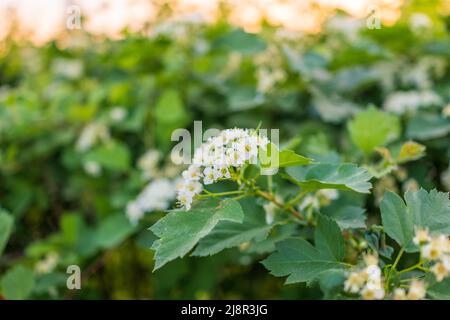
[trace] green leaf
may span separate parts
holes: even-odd
[[[359,167],[353,164],[312,164],[314,165],[289,167],[286,170],[287,174],[301,187],[306,190],[329,189],[351,190],[362,193],[368,193],[371,188],[371,184],[369,181],[372,177],[367,170]]]
[[[1,281],[1,286],[3,295],[8,299],[13,300],[21,300],[25,299],[29,297],[32,291],[35,284],[35,279],[33,271],[27,268],[20,265],[17,265],[8,271],[3,277]]]
[[[172,124],[182,122],[187,116],[183,102],[177,91],[172,89],[168,89],[162,93],[157,102],[155,108],[155,118],[157,123]]]
[[[330,218],[323,215],[319,215],[315,232],[315,245],[317,249],[323,253],[332,260],[341,261],[344,259],[345,251],[345,247],[344,240],[342,236],[341,231],[338,225],[335,221]]]
[[[259,242],[267,238],[268,234],[272,227],[272,225],[268,225],[265,219],[265,211],[259,206],[248,201],[240,201],[245,215],[243,222],[239,223],[228,221],[220,221],[210,234],[201,239],[193,254],[196,256],[203,256],[216,254],[224,249],[234,247],[249,241],[254,240]]]
[[[290,238],[276,244],[277,251],[261,262],[270,272],[272,274],[279,277],[284,276],[288,276],[286,284],[310,281],[314,279],[325,271],[345,268],[344,264],[331,258],[325,253],[320,251],[305,240],[301,238]]]
[[[450,278],[447,278],[440,282],[436,282],[427,289],[427,294],[430,298],[438,300],[450,300]]]
[[[0,209],[0,256],[1,256],[9,238],[11,234],[14,220],[13,219],[11,215],[9,214],[4,210]]]
[[[382,146],[398,137],[400,132],[400,128],[399,119],[394,115],[389,114],[371,107],[363,112],[360,112],[349,122],[348,127],[352,141],[365,153],[370,153],[377,147]]]
[[[411,211],[415,226],[424,227],[428,228],[430,232],[434,232],[449,235],[450,233],[450,202],[448,193],[439,192],[435,189],[430,191],[429,194],[425,189],[421,189],[415,192],[411,191],[407,191],[405,194],[405,200],[409,211]]]
[[[168,262],[179,257],[183,257],[187,253],[197,244],[199,240],[206,236],[211,232],[218,222],[222,220],[240,223],[244,220],[244,214],[240,205],[236,200],[230,199],[221,200],[211,199],[210,200],[199,202],[188,211],[173,211],[169,213],[150,228],[153,233],[160,238],[154,242],[152,249],[156,250],[155,257],[155,265],[154,270],[159,269]]]
[[[155,135],[160,145],[165,148],[169,148],[171,141],[171,136],[174,130],[178,128],[181,128],[186,125],[189,120],[189,115],[186,110],[183,102],[178,92],[172,89],[168,89],[162,93],[157,102],[155,107],[155,111],[154,115],[155,119]]]
[[[262,262],[265,267],[275,276],[289,276],[286,283],[304,282],[313,280],[323,272],[330,270],[342,269],[346,266],[342,261],[345,255],[345,249],[344,240],[337,224],[329,218],[324,216],[319,216],[318,224],[315,230],[315,247],[305,240],[301,238],[289,238],[276,244],[277,251]]]
[[[95,238],[96,244],[100,247],[105,249],[113,247],[117,245],[127,238],[134,230],[134,226],[130,224],[129,220],[122,214],[115,214],[102,221],[95,234]]]
[[[282,167],[286,167],[303,165],[307,165],[313,163],[312,159],[296,154],[294,151],[290,150],[282,150],[279,154],[279,166]]]
[[[322,213],[330,217],[337,222],[341,230],[361,228],[366,228],[365,219],[366,221],[365,209],[357,206],[348,205],[342,206],[335,206],[331,205],[322,209]]]
[[[265,49],[266,45],[262,38],[255,34],[251,34],[246,32],[241,29],[236,29],[225,34],[217,39],[213,46],[213,47],[229,51],[235,51],[239,52],[243,54],[254,54]]]
[[[296,154],[293,150],[285,150],[279,151],[278,147],[273,143],[269,143],[265,151],[259,151],[259,159],[260,163],[263,168],[273,168],[286,167],[306,165],[310,164],[314,161],[309,158]],[[276,156],[278,152],[278,157]]]
[[[386,191],[380,205],[382,221],[385,232],[393,239],[403,247],[406,247],[412,239],[414,234],[414,224],[412,214],[406,207],[401,197],[394,193],[389,191]]]
[[[423,188],[418,191],[408,191],[405,195],[406,204],[399,196],[391,192],[386,192],[380,206],[383,225],[387,234],[410,252],[417,251],[417,247],[413,245],[411,241],[414,235],[414,230],[415,226],[424,228],[428,228],[431,233],[438,233],[450,235],[450,201],[448,197],[448,193],[444,193],[433,190],[428,193]]]
[[[407,128],[406,136],[412,139],[425,140],[437,138],[445,136],[450,132],[450,121],[444,118],[439,115],[426,113],[428,114],[418,114],[413,117],[409,122]]]
[[[320,288],[324,293],[324,300],[334,299],[342,292],[344,283],[346,279],[346,273],[342,270],[329,270],[331,271],[326,271],[322,273],[319,277],[319,284]]]
[[[117,142],[112,142],[97,147],[88,152],[84,157],[85,161],[91,161],[96,163],[100,165],[101,167],[115,171],[123,171],[127,170],[130,166],[130,156],[128,148],[124,144]]]

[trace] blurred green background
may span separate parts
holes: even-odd
[[[118,36],[108,37],[83,30],[70,30],[56,38],[37,44],[13,27],[0,44],[0,294],[5,299],[41,298],[46,299],[210,299],[287,299],[322,298],[319,284],[311,288],[298,285],[283,286],[283,279],[272,277],[259,262],[265,255],[264,250],[230,249],[212,257],[178,259],[152,274],[153,254],[149,248],[155,238],[147,229],[164,214],[163,210],[174,205],[173,186],[182,168],[170,162],[171,132],[178,128],[192,128],[194,120],[203,120],[203,128],[256,127],[261,121],[263,128],[280,128],[280,142],[291,142],[301,154],[359,162],[363,157],[349,139],[347,123],[357,112],[373,105],[400,118],[402,139],[412,139],[426,145],[428,156],[376,181],[374,196],[366,200],[369,214],[386,187],[396,190],[422,187],[450,191],[450,5],[448,1],[405,1],[391,12],[378,0],[375,12],[358,17],[350,16],[344,11],[313,6],[309,17],[318,18],[314,26],[293,28],[292,21],[277,21],[262,14],[257,18],[251,12],[239,18],[222,4],[213,21],[200,21],[191,17],[173,20],[171,1],[158,1],[158,21],[137,30],[123,29]],[[72,264],[80,265],[83,277],[81,290],[68,290],[66,268]],[[378,16],[382,22],[377,29]]]

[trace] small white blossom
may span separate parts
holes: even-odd
[[[431,239],[428,233],[428,229],[422,229],[418,228],[416,231],[415,236],[413,239],[413,242],[417,245],[421,245],[429,242]]]
[[[45,257],[45,258],[36,263],[35,267],[35,271],[40,274],[42,274],[49,273],[53,271],[57,265],[59,261],[59,255],[55,252],[49,252]]]
[[[150,149],[139,158],[137,164],[138,168],[143,172],[142,174],[144,178],[145,179],[149,179],[154,177],[156,172],[158,171],[158,163],[161,157],[161,155],[159,151],[154,149]]]
[[[145,212],[164,210],[170,206],[170,202],[176,197],[176,190],[175,186],[178,182],[163,178],[157,179],[150,182],[138,196],[138,197],[127,205],[127,216],[132,223],[137,223],[143,216]]]
[[[101,173],[102,172],[102,168],[97,162],[91,161],[86,161],[85,163],[84,161],[83,167],[85,171],[85,172],[94,177],[98,177]]]
[[[419,280],[415,280],[411,282],[407,297],[410,300],[420,300],[424,298],[425,298],[426,292],[425,282]]]
[[[125,108],[121,107],[114,107],[110,112],[110,118],[115,122],[120,122],[125,119],[125,118],[127,115],[127,111]]]
[[[94,122],[87,125],[82,131],[76,145],[76,149],[81,152],[84,152],[88,150],[93,146],[100,141],[107,142],[110,138],[109,131],[105,124],[98,122]]]

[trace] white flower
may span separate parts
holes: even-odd
[[[432,273],[435,275],[437,281],[440,282],[446,277],[449,275],[449,272],[445,264],[441,262],[438,262],[432,267],[431,268]]]
[[[429,242],[431,239],[428,233],[428,229],[422,229],[418,228],[415,233],[415,238],[414,236],[413,242],[417,245],[422,245]]]
[[[129,202],[126,209],[126,214],[130,222],[135,225],[136,224],[137,224],[140,219],[144,216],[144,212],[140,209],[139,205],[135,202]]]
[[[182,188],[183,192],[191,196],[192,197],[195,195],[200,193],[203,189],[203,188],[202,184],[196,181],[188,181],[187,183],[183,184]]]
[[[36,263],[35,267],[35,271],[40,274],[42,274],[49,273],[53,271],[57,265],[59,260],[59,255],[55,252],[49,252],[45,257],[44,259]]]
[[[361,292],[361,294],[364,300],[380,300],[384,298],[385,292],[383,288],[381,287],[368,287],[366,286]]]
[[[92,161],[87,161],[83,163],[83,165],[85,172],[94,177],[98,177],[101,173],[102,169],[100,165],[96,162]]]
[[[158,163],[161,157],[161,155],[159,151],[154,149],[150,149],[145,153],[138,159],[137,164],[138,168],[143,172],[142,176],[143,174],[144,179],[149,179],[154,177],[156,172],[157,172]]]
[[[178,182],[163,178],[161,178],[152,181],[146,186],[136,199],[129,203],[127,207],[127,215],[132,223],[137,223],[143,216],[145,212],[164,210],[170,206],[170,202],[176,197],[176,190],[175,186]]]
[[[405,300],[407,299],[406,295],[406,291],[402,288],[398,288],[394,290],[394,297],[393,295],[394,300]]]
[[[419,300],[424,298],[426,294],[425,282],[418,280],[413,280],[410,285],[410,287],[408,293],[407,298],[411,300]]]
[[[388,111],[399,114],[402,114],[408,111],[414,111],[422,107],[438,105],[438,106],[443,103],[442,98],[434,92],[430,90],[424,90],[422,91],[399,91],[388,95],[383,105],[383,108]]]
[[[369,280],[371,280],[375,282],[377,282],[379,281],[381,276],[381,272],[380,268],[376,265],[370,265],[364,270],[367,272]]]
[[[200,170],[200,167],[194,165],[190,165],[187,170],[183,171],[182,174],[183,179],[187,180],[191,180],[198,181],[202,176],[202,174]]]
[[[367,279],[367,274],[364,272],[352,272],[347,279],[344,284],[344,290],[348,292],[354,293],[358,293],[364,285]]]
[[[206,167],[203,172],[203,180],[204,184],[212,184],[215,180],[215,173],[213,168],[211,167]]]
[[[448,272],[450,272],[450,255],[445,255],[447,256],[442,257],[441,262],[442,260],[442,263]]]
[[[125,108],[121,107],[114,107],[110,112],[111,121],[112,120],[115,122],[120,122],[125,118],[127,114],[127,110]]]
[[[94,145],[100,141],[108,141],[110,137],[108,129],[104,123],[95,122],[87,125],[82,131],[76,145],[76,149],[81,152],[84,152],[90,149]]]
[[[193,199],[192,196],[189,195],[185,193],[179,193],[177,197],[177,199],[180,205],[186,208],[186,210],[190,210]]]
[[[432,23],[428,15],[421,13],[415,13],[411,15],[409,19],[409,23],[410,27],[413,32],[420,32],[426,29],[430,28],[430,27]]]
[[[427,244],[421,247],[421,257],[426,259],[435,260],[439,259],[447,250],[448,248],[448,238],[444,235],[440,235],[440,236],[432,238],[430,242]]]
[[[222,165],[220,166],[216,166],[215,165],[214,170],[217,171],[216,175],[221,178],[231,179],[231,175],[227,166]]]

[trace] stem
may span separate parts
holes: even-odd
[[[422,267],[423,261],[419,261],[418,263],[414,265],[400,271],[398,272],[401,274],[409,272],[414,270],[417,269],[424,271],[430,271],[426,268]]]
[[[389,287],[389,284],[392,273],[392,271],[396,269],[396,267],[398,264],[400,260],[400,259],[405,251],[405,249],[403,248],[401,248],[392,266],[391,266],[387,275],[385,286],[385,290],[388,291]]]
[[[268,175],[267,178],[268,187],[270,195],[271,194],[273,194],[273,180],[272,175]]]
[[[405,251],[404,247],[403,249],[402,247],[398,254],[395,261],[394,260],[394,264],[393,264],[391,269],[395,269],[398,264],[400,260],[400,259]]]
[[[208,191],[205,190],[205,193],[207,194],[201,195],[196,195],[200,198],[217,197],[232,195],[243,194],[246,192],[241,190],[223,192],[217,193],[212,193]]]
[[[259,190],[257,190],[256,193],[259,196],[269,201],[270,201],[280,208],[284,209],[288,211],[292,214],[297,218],[301,220],[303,220],[305,219],[302,213],[301,213],[293,208],[292,206],[288,205],[286,206],[276,200],[274,196],[266,192]]]
[[[294,204],[295,204],[303,198],[307,192],[305,191],[300,192],[297,196],[296,196],[287,202],[287,205],[292,206]]]

